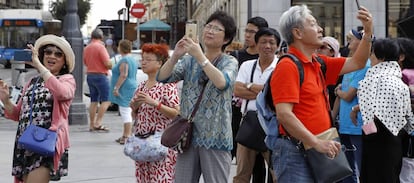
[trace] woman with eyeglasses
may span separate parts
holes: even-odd
[[[141,63],[143,72],[148,75],[148,80],[140,83],[130,103],[132,110],[132,116],[134,120],[134,135],[139,136],[144,136],[162,131],[171,123],[172,119],[178,115],[180,109],[179,105],[178,90],[175,83],[163,83],[156,81],[156,75],[161,66],[166,62],[169,57],[168,51],[169,49],[166,44],[147,44],[142,45],[142,59]],[[150,182],[155,183],[159,183],[163,182],[170,183],[174,182],[176,158],[176,152],[169,148],[169,152],[165,159],[154,162],[135,162],[136,171],[135,175],[138,183],[145,183]]]
[[[76,86],[75,79],[71,73],[73,71],[75,63],[75,56],[69,43],[62,37],[58,37],[54,35],[46,35],[37,39],[34,46],[28,45],[32,52],[32,61],[24,62],[34,67],[39,73],[28,82],[22,91],[22,96],[15,105],[9,98],[10,94],[8,85],[4,81],[0,81],[0,98],[4,105],[5,111],[5,116],[10,119],[18,122],[17,130],[13,155],[13,161],[12,174],[15,178],[15,182],[27,182],[46,183],[52,180],[59,180],[63,176],[67,176],[68,170],[69,127],[68,122],[69,108],[75,96],[75,92]],[[57,139],[55,152],[54,156],[43,156],[25,149],[16,143],[30,123],[57,132]]]
[[[177,42],[173,55],[161,68],[156,79],[162,82],[169,83],[183,80],[183,85],[181,97],[181,115],[187,117],[191,114],[200,95],[202,96],[201,101],[193,119],[193,125],[192,140],[190,148],[182,153],[178,154],[176,167],[175,182],[188,183],[198,182],[202,173],[205,182],[214,183],[228,182],[231,163],[231,154],[230,152],[233,147],[231,123],[232,117],[231,109],[232,97],[235,79],[237,74],[238,66],[237,60],[233,57],[224,53],[224,48],[231,43],[236,32],[236,28],[234,20],[231,16],[222,11],[216,11],[207,20],[202,32],[201,38],[204,52],[202,50],[197,40],[194,41],[188,37],[184,37]]]

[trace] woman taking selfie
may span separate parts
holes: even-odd
[[[15,182],[36,183],[46,183],[52,180],[60,180],[60,177],[67,175],[68,169],[69,126],[68,121],[69,108],[75,95],[76,82],[71,72],[74,70],[75,58],[73,51],[70,45],[64,38],[53,35],[46,35],[39,38],[36,42],[34,46],[28,45],[32,52],[32,61],[26,61],[25,63],[30,65],[37,70],[39,74],[30,79],[23,89],[22,96],[15,105],[9,98],[10,94],[9,87],[4,81],[0,81],[0,98],[4,105],[5,111],[5,116],[10,119],[18,122],[17,130],[14,147],[12,173],[15,178]],[[54,156],[44,156],[22,148],[18,143],[18,140],[30,123],[40,127],[48,129],[57,132],[57,136],[56,147]]]

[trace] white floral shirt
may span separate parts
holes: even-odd
[[[364,124],[374,121],[374,116],[378,118],[390,132],[396,136],[399,132],[403,128],[410,133],[414,130],[414,117],[411,110],[410,93],[407,85],[403,83],[401,69],[396,61],[389,61],[385,62],[382,62],[374,66],[367,71],[364,79],[359,82],[360,87],[358,90],[359,104]]]

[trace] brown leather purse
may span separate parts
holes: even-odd
[[[191,144],[192,134],[192,128],[193,122],[192,120],[195,114],[198,109],[203,94],[205,89],[205,84],[195,105],[190,117],[187,119],[180,115],[176,116],[164,131],[161,138],[161,144],[167,147],[171,148],[180,153],[182,153],[189,148]]]

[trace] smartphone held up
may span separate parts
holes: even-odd
[[[14,53],[14,61],[32,61],[32,51],[30,50],[16,50]]]
[[[186,23],[185,31],[185,35],[190,38],[194,40],[194,42],[197,38],[198,33],[197,30],[197,24],[195,23]]]
[[[356,0],[357,9],[360,10],[361,9],[360,5],[359,0]]]

